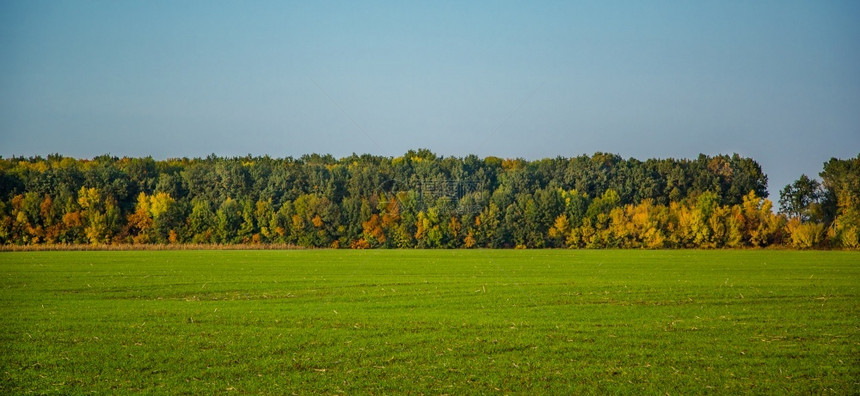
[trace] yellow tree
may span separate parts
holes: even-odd
[[[642,236],[642,241],[645,247],[653,249],[656,249],[665,247],[666,239],[665,227],[668,222],[668,208],[662,205],[654,206],[649,205],[649,209],[647,213],[647,218]]]
[[[731,208],[731,212],[726,222],[727,233],[726,246],[733,248],[743,247],[745,244],[746,233],[745,228],[746,221],[743,214],[743,210],[740,205],[733,205]]]
[[[771,200],[760,198],[752,191],[743,197],[742,208],[742,212],[745,223],[745,230],[751,244],[757,247],[766,246],[778,242],[778,237],[784,222],[784,218],[772,213],[772,204]]]
[[[831,236],[838,240],[839,244],[843,247],[851,249],[856,249],[860,248],[860,212],[854,208],[848,207],[841,210],[842,213],[833,221]]]
[[[599,243],[597,236],[598,229],[595,228],[592,224],[591,218],[587,217],[582,220],[582,225],[579,227],[573,227],[567,240],[567,245],[571,247],[576,247],[580,248],[585,247],[587,248],[598,247]]]
[[[792,246],[799,249],[807,249],[816,247],[821,243],[824,235],[824,224],[813,222],[802,223],[800,216],[794,217],[787,222],[786,229],[790,236]]]
[[[565,240],[570,230],[570,224],[566,214],[562,214],[557,216],[554,222],[552,227],[548,230],[548,237],[552,246],[558,247],[565,246]]]
[[[150,196],[149,198],[146,193],[142,192],[138,195],[135,211],[127,216],[127,233],[132,239],[133,243],[149,243],[151,240],[150,231],[153,225],[153,221]]]
[[[718,206],[719,198],[714,192],[706,191],[699,196],[695,206],[692,210],[692,222],[691,226],[693,234],[693,246],[703,248],[711,248],[715,247],[712,228],[709,221],[712,215]]]
[[[63,232],[63,225],[59,210],[55,206],[53,200],[49,194],[45,194],[44,198],[40,204],[40,213],[45,229],[45,241],[48,243],[55,243],[59,241],[60,236]]]
[[[474,247],[476,243],[476,239],[474,238],[473,231],[469,230],[467,234],[464,238],[464,245],[462,245],[466,248],[470,248]]]
[[[362,234],[362,238],[369,247],[377,247],[386,242],[386,236],[382,226],[382,223],[378,214],[373,214],[369,220],[362,222],[363,233]]]
[[[383,239],[379,240],[384,246],[393,247],[405,242],[401,230],[401,211],[400,200],[404,198],[402,192],[400,197],[394,194],[388,196],[384,194],[380,194],[380,204],[381,212],[379,218],[379,224],[383,233]]]
[[[420,211],[417,216],[416,221],[416,231],[414,237],[418,243],[420,247],[424,247],[425,240],[427,235],[428,231],[432,226],[424,211]]]
[[[33,225],[24,207],[25,195],[23,194],[18,194],[12,198],[10,202],[12,209],[11,215],[12,223],[11,231],[13,240],[15,240],[19,243],[28,244],[33,243],[32,232]]]
[[[717,206],[711,214],[708,220],[708,225],[712,234],[711,238],[713,246],[717,248],[728,246],[730,237],[729,226],[732,216],[732,211],[730,206]]]
[[[475,217],[476,240],[476,244],[486,247],[501,247],[503,243],[499,235],[500,221],[500,209],[496,204],[491,202],[488,206],[483,209],[479,215]]]
[[[269,223],[273,216],[274,212],[271,202],[271,200],[258,200],[255,205],[254,217],[256,222],[259,226],[260,231],[261,241],[269,242],[273,238],[275,234],[273,230],[269,228]],[[255,235],[256,240],[257,235]]]
[[[451,216],[451,217],[448,223],[447,232],[450,237],[448,244],[448,248],[449,247],[455,248],[460,246],[460,240],[462,228],[462,224],[459,219],[455,216]]]
[[[104,212],[105,206],[102,200],[98,189],[82,187],[78,193],[78,203],[82,209],[85,229],[85,235],[91,244],[105,243],[109,240],[107,218]]]
[[[423,211],[419,212],[416,221],[416,230],[415,237],[418,247],[424,248],[433,247],[439,247],[442,240],[442,232],[440,229],[438,211],[435,207],[430,207],[426,213]]]
[[[635,232],[632,221],[628,218],[626,209],[622,207],[616,207],[611,210],[609,216],[610,219],[607,228],[609,237],[605,238],[609,241],[616,247],[638,247],[635,240]]]
[[[164,192],[159,192],[149,197],[150,203],[149,210],[152,218],[156,219],[166,212],[175,201],[168,193]]]
[[[650,199],[636,205],[627,205],[626,209],[626,217],[629,223],[627,227],[628,232],[632,239],[632,244],[628,247],[637,247],[658,248],[663,247],[665,239],[661,222],[665,222],[665,207],[652,205],[654,204]]]
[[[694,225],[695,221],[692,210],[687,206],[679,202],[670,202],[669,210],[670,214],[671,224],[669,228],[669,240],[674,247],[690,247],[695,239]]]
[[[158,192],[149,197],[150,204],[149,208],[152,221],[152,231],[150,236],[154,238],[156,242],[160,243],[171,242],[176,242],[177,238],[176,228],[180,225],[184,223],[184,219],[176,218],[175,214],[170,211],[176,201],[166,192]]]

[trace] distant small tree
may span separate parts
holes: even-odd
[[[234,243],[239,242],[238,237],[238,231],[241,226],[243,221],[242,214],[242,206],[236,201],[228,197],[216,212],[216,231],[217,241],[221,243]]]
[[[216,218],[210,207],[208,202],[201,200],[195,200],[190,214],[188,220],[188,232],[193,243],[213,243],[215,236],[214,229]]]
[[[783,188],[780,193],[779,205],[780,207],[779,212],[785,214],[789,217],[796,217],[800,218],[802,222],[813,221],[817,222],[822,220],[820,214],[820,203],[824,196],[824,192],[820,183],[816,179],[811,179],[804,174],[797,180]]]

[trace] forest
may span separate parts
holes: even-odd
[[[422,148],[397,157],[354,155],[340,159],[318,154],[281,158],[265,156],[186,158],[161,160],[104,155],[87,160],[61,156],[0,158],[0,245],[248,244],[281,244],[305,247],[356,248],[737,248],[779,246],[797,248],[860,248],[860,158],[828,160],[820,174],[821,182],[803,175],[782,189],[776,209],[768,198],[766,177],[757,161],[737,155],[700,156],[694,159],[627,159],[608,153],[536,160],[441,156]]]

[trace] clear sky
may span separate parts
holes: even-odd
[[[298,156],[314,152],[342,157],[354,152],[396,156],[414,148],[428,148],[439,154],[538,158],[609,152],[640,159],[738,153],[758,160],[770,178],[771,198],[777,199],[779,189],[802,174],[816,175],[829,157],[849,158],[860,153],[860,1],[558,1],[415,2],[313,1],[4,1],[0,2],[0,156],[61,154],[83,158],[99,155],[171,157],[218,155]]]

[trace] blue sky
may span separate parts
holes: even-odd
[[[345,156],[354,152],[396,156],[415,148],[428,148],[439,154],[538,158],[609,152],[640,159],[738,153],[757,159],[770,177],[771,198],[802,173],[816,175],[829,157],[854,158],[860,149],[860,1],[559,1],[416,2],[158,1],[7,1],[0,2],[0,156],[55,154],[83,157],[101,155],[171,157],[217,155],[297,156],[313,152]]]

